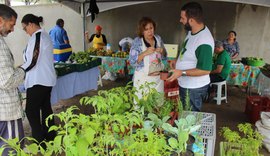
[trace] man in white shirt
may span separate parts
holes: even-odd
[[[207,94],[207,90],[209,86],[210,80],[209,75],[212,69],[212,57],[214,49],[214,40],[208,28],[204,25],[203,20],[203,13],[202,8],[200,4],[196,2],[191,2],[184,5],[181,9],[181,16],[180,21],[184,26],[188,33],[182,45],[182,49],[177,58],[177,60],[172,61],[171,67],[175,70],[172,70],[173,75],[166,80],[171,81],[177,79],[180,87],[180,98],[183,105],[186,110],[190,103],[191,111],[200,111],[202,106],[202,100]],[[186,101],[186,97],[190,99],[188,104]]]

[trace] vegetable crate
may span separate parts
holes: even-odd
[[[244,154],[240,151],[243,151],[241,144],[232,143],[224,142],[220,142],[220,156],[226,156],[228,155],[227,151],[228,153],[228,150],[230,150],[230,154],[239,155]]]
[[[215,145],[216,135],[216,115],[213,113],[197,112],[185,111],[184,110],[183,115],[193,114],[197,117],[195,118],[201,119],[201,128],[197,131],[199,135],[203,140],[204,150],[204,155],[207,156],[214,156]]]
[[[77,69],[76,68],[74,64],[58,63],[54,63],[55,67],[55,69],[57,76],[63,76],[73,72]]]
[[[251,123],[254,123],[260,119],[260,113],[261,111],[270,112],[270,99],[268,97],[258,96],[248,96],[246,99],[246,103],[245,112],[247,115]]]
[[[167,81],[164,81],[164,93],[166,98],[173,100],[177,100],[179,97],[179,87],[178,82],[179,81],[175,80],[171,82]]]
[[[76,66],[76,70],[77,72],[81,72],[85,71],[94,67],[96,67],[100,65],[101,65],[101,58],[96,58],[98,59],[95,59],[89,62],[81,64],[75,64]]]

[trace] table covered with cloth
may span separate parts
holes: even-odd
[[[52,105],[56,104],[59,100],[63,99],[67,99],[79,94],[83,93],[90,90],[97,89],[97,84],[99,73],[100,72],[98,67],[94,67],[92,68],[82,72],[75,72],[62,76],[59,77],[58,76],[56,85],[52,88],[51,99],[51,103]]]
[[[97,57],[102,59],[102,62],[101,66],[100,66],[102,70],[107,71],[114,73],[127,74],[132,75],[134,72],[134,68],[131,67],[129,62],[128,58],[113,57],[107,56],[92,56],[91,54],[91,57]]]
[[[57,80],[56,85],[52,87],[51,98],[51,103],[52,105],[56,104],[59,100],[63,99],[67,99],[90,90],[96,90],[98,86],[97,85],[98,77],[100,72],[98,67],[95,67],[82,72],[76,72],[70,73],[66,75],[58,77]],[[18,88],[23,97],[27,96],[25,95],[26,91],[23,84],[18,87]]]
[[[256,84],[256,80],[260,72],[260,69],[257,67],[250,66],[241,64],[232,64],[231,66],[230,73],[226,80],[228,85],[237,85],[247,87],[251,86],[255,86]]]
[[[263,72],[261,72],[258,77],[256,83],[256,87],[258,91],[259,94],[265,96],[269,96],[270,98],[270,77],[266,76]]]

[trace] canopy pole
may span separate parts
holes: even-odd
[[[81,11],[82,16],[83,20],[83,40],[84,42],[83,43],[84,51],[88,50],[87,49],[86,40],[85,39],[86,25],[86,17],[85,13],[86,15],[85,10],[85,3],[84,1],[81,5],[82,8]]]

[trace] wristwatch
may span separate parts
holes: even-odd
[[[182,71],[182,76],[187,76],[187,72],[186,71]]]

